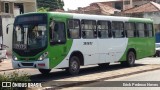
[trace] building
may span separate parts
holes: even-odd
[[[93,3],[86,7],[82,7],[84,8],[80,7],[76,10],[70,10],[67,12],[72,13],[76,13],[87,14],[91,14],[106,15],[111,15],[115,13],[115,12],[119,12],[121,11],[115,8],[111,7],[112,6],[107,3],[103,3],[99,2],[97,3]]]
[[[0,36],[1,38],[3,34],[3,44],[8,46],[9,48],[6,49],[10,52],[11,52],[12,44],[12,33],[13,25],[10,25],[10,29],[8,34],[6,34],[6,26],[9,24],[13,24],[14,19],[17,15],[30,12],[34,12],[38,10],[37,9],[36,0],[0,0]]]
[[[160,0],[122,0],[123,2],[123,10],[127,10],[127,9],[135,7],[148,3],[152,1],[156,3],[159,3],[160,5]]]
[[[149,18],[153,20],[155,25],[155,28],[156,32],[160,32],[160,4],[156,3],[151,1],[151,2],[146,3],[142,5],[138,6],[125,10],[121,12],[121,15],[125,16],[138,17],[145,18]]]
[[[70,10],[67,12],[74,13],[80,13],[91,14],[106,15],[111,15],[116,13],[122,11],[135,7],[142,5],[151,1],[153,1],[157,3],[160,3],[160,0],[112,0],[104,2],[99,2],[91,3],[89,6],[85,7],[80,7],[76,10]]]

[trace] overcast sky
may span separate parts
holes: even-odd
[[[64,2],[64,8],[65,10],[72,9],[73,10],[78,8],[76,7],[83,7],[87,6],[91,3],[96,2],[111,1],[117,1],[115,0],[63,0]]]

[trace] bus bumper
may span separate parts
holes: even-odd
[[[27,61],[18,61],[12,60],[12,66],[14,69],[25,68],[32,68],[45,69],[50,69],[49,66],[49,58],[43,60],[41,61],[36,60],[38,61],[29,61],[31,62]]]

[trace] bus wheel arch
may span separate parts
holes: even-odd
[[[69,72],[69,74],[73,75],[77,75],[78,74],[80,69],[80,65],[84,65],[84,62],[82,53],[78,52],[80,51],[76,51],[74,52],[70,55],[69,62],[69,67],[65,69]]]
[[[134,66],[136,58],[137,58],[136,51],[134,48],[130,48],[130,50],[129,48],[126,54],[126,61],[121,62],[121,65],[125,66],[129,66],[130,67]]]
[[[75,51],[71,53],[73,54],[70,55],[70,58],[73,56],[75,56],[79,57],[80,61],[80,65],[83,66],[84,64],[84,58],[83,54],[79,51]],[[69,59],[69,60],[70,60],[71,59]]]
[[[127,52],[126,55],[129,55],[127,54],[132,51],[132,53],[133,51],[135,55],[135,59],[137,59],[137,54],[135,49],[134,48],[130,48]],[[127,56],[126,57],[127,60]]]

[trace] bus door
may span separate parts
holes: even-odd
[[[49,57],[51,61],[50,60],[51,64],[50,62],[51,67],[55,67],[57,65],[66,57],[67,53],[67,47],[66,34],[65,21],[51,21],[50,26],[50,31],[49,29],[50,36],[49,34],[50,38],[50,46],[49,50],[50,54]]]

